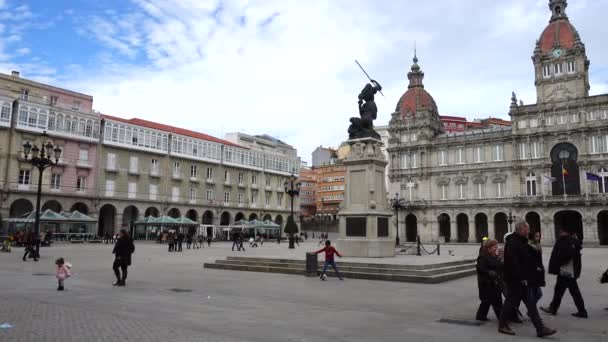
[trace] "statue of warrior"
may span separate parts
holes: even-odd
[[[373,122],[377,117],[377,107],[374,100],[374,96],[377,92],[382,90],[381,84],[374,80],[370,80],[371,83],[366,84],[358,97],[358,103],[360,118],[354,117],[350,119],[351,125],[348,130],[350,140],[351,139],[367,137],[372,137],[378,139],[380,138],[379,134],[373,130]]]

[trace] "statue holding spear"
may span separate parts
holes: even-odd
[[[381,91],[382,89],[381,85],[376,81],[371,78],[359,63],[360,62],[354,60],[371,82],[367,83],[361,92],[358,97],[358,105],[360,118],[354,117],[350,119],[351,124],[348,129],[349,139],[354,139],[370,137],[380,140],[380,136],[373,128],[373,122],[377,117],[377,107],[374,100],[374,96],[378,91],[383,95]]]

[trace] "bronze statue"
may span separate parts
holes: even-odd
[[[360,118],[354,117],[350,119],[351,124],[348,129],[349,139],[354,139],[370,137],[380,140],[380,136],[373,128],[373,122],[377,117],[377,107],[374,100],[374,95],[383,89],[377,81],[370,79],[371,83],[366,84],[358,97],[358,103]]]

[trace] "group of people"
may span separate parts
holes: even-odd
[[[547,327],[540,316],[537,304],[543,295],[542,288],[546,286],[545,277],[545,268],[543,263],[540,232],[530,233],[529,225],[524,221],[516,223],[515,232],[506,236],[504,249],[499,250],[497,240],[488,239],[484,241],[477,260],[477,269],[480,304],[476,316],[477,320],[486,321],[491,306],[498,319],[498,332],[509,335],[515,335],[510,323],[523,323],[519,311],[520,302],[523,302],[527,310],[527,314],[536,329],[538,338],[555,334],[556,330]],[[553,299],[548,307],[539,308],[549,314],[556,315],[566,288],[569,289],[578,311],[572,315],[579,318],[587,318],[588,316],[580,290],[577,283],[581,270],[581,243],[573,233],[564,227],[560,229],[559,237],[553,249],[549,263],[548,273],[557,276]],[[503,295],[505,299],[503,306]]]
[[[163,232],[159,237],[159,243],[168,245],[168,252],[183,252],[183,245],[184,239],[186,242],[186,249],[199,249],[203,247],[205,240],[210,247],[212,239],[209,235],[206,239],[203,235],[187,234],[187,235],[182,232]]]

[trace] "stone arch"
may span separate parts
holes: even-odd
[[[132,223],[138,220],[139,212],[138,208],[132,205],[128,205],[123,211],[122,220],[122,226],[121,224],[122,229],[127,229],[128,231],[132,228]],[[131,235],[133,235],[133,232],[131,232]]]
[[[187,211],[186,216],[188,218],[196,222],[198,219],[198,214],[196,210],[192,209],[191,209]]]
[[[237,222],[241,220],[245,220],[245,216],[242,212],[238,212],[235,216],[235,222]]]
[[[506,214],[502,212],[499,212],[494,215],[494,219],[495,237],[498,242],[503,243],[504,243],[504,235],[508,233],[508,219]]]
[[[598,238],[600,245],[608,245],[608,210],[602,210],[597,214],[598,234]]]
[[[270,214],[265,214],[262,220],[263,221],[267,221],[265,220],[272,221],[272,218]]]
[[[528,224],[530,228],[530,232],[533,233],[541,232],[542,235],[541,224],[541,219],[539,214],[533,211],[529,211],[525,216],[525,220]]]
[[[45,202],[41,209],[41,211],[45,211],[45,210],[49,209],[57,213],[60,213],[62,210],[62,206],[58,201],[54,200],[48,200],[50,201]]]
[[[222,213],[220,217],[220,225],[225,226],[231,225],[230,224],[230,213],[226,211]]]
[[[22,198],[15,201],[11,204],[9,211],[9,217],[19,217],[31,212],[35,210],[34,209],[33,205],[29,200],[25,199]]]
[[[555,238],[557,239],[559,235],[559,231],[562,227],[567,229],[570,233],[575,233],[580,241],[582,242],[584,238],[583,227],[582,214],[578,211],[570,209],[566,210],[559,210],[555,212],[553,216],[554,220],[555,232]]]
[[[76,211],[76,210],[84,214],[88,214],[89,210],[87,205],[81,202],[74,203],[71,207],[70,211]]]
[[[465,213],[461,213],[456,216],[457,230],[457,241],[462,243],[463,242],[468,242],[469,236],[469,221],[468,217]]]
[[[489,233],[488,228],[488,218],[486,214],[484,213],[477,213],[474,218],[475,222],[475,232],[476,242],[482,242],[483,237],[488,237]]]
[[[181,213],[179,209],[177,208],[173,208],[168,211],[167,216],[174,218],[178,218],[181,217]]]
[[[207,210],[207,211],[204,212],[202,218],[202,224],[208,225],[212,225],[213,223],[213,218],[214,216],[212,211]]]
[[[418,235],[417,224],[417,216],[411,213],[406,216],[405,220],[406,232],[406,241],[409,242],[415,242]]]
[[[283,225],[283,219],[282,215],[277,215],[274,222],[280,226],[282,227]]]
[[[160,211],[155,207],[148,207],[145,212],[144,217],[148,217],[150,216],[155,217],[159,217],[160,215]]]
[[[552,183],[552,195],[563,195],[565,190],[568,195],[580,195],[580,184],[579,167],[577,162],[578,156],[578,150],[572,143],[563,142],[555,145],[551,150],[550,155],[552,164],[551,171],[551,176],[556,179]],[[563,176],[563,170],[566,170],[567,175]]]
[[[258,215],[255,213],[253,213],[249,215],[249,221],[256,220],[258,219]]]
[[[98,236],[103,236],[106,234],[112,234],[114,233],[116,213],[116,208],[110,204],[106,204],[100,208],[98,220]]]
[[[450,216],[446,213],[441,213],[437,218],[439,225],[439,235],[444,237],[445,241],[446,242],[450,242],[451,238],[450,225]]]

